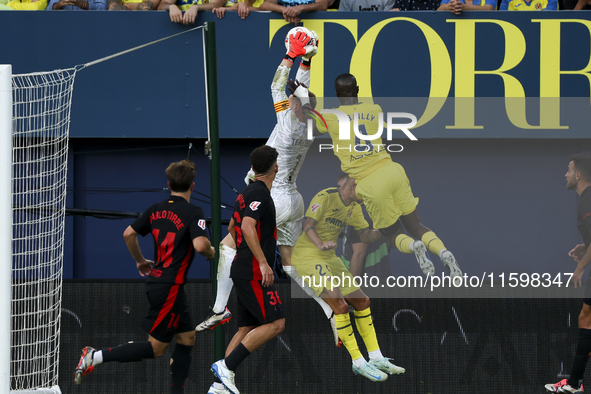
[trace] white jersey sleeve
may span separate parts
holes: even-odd
[[[275,111],[277,118],[277,126],[280,128],[288,131],[297,126],[299,122],[292,110],[289,107],[288,97],[285,90],[289,76],[290,69],[289,67],[280,65],[277,69],[275,73],[271,88]]]
[[[308,67],[307,69],[303,69],[300,67],[297,72],[296,77],[296,81],[297,81],[304,85],[308,88],[310,87],[310,79],[311,81],[310,74],[310,68]]]
[[[274,103],[280,102],[288,98],[285,90],[289,76],[290,67],[279,65],[276,71],[271,85],[271,89]]]

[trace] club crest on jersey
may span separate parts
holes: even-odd
[[[260,205],[261,203],[262,202],[254,201],[250,203],[249,207],[252,211],[256,211]]]
[[[199,219],[198,222],[198,227],[199,227],[203,230],[205,230],[206,226],[206,221],[203,219]]]
[[[352,214],[352,210],[349,210],[347,213],[347,218],[351,218]]]
[[[320,207],[321,209],[321,205],[316,203],[312,204],[310,208],[311,210],[311,212],[316,212]]]

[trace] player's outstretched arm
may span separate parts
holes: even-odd
[[[294,63],[284,58],[281,63],[278,67],[274,75],[273,80],[271,85],[271,89],[273,101],[276,106],[280,102],[288,99],[287,95],[285,91],[286,86],[289,76],[289,72]],[[279,112],[277,107],[275,112],[280,113]]]
[[[310,34],[313,39],[313,44],[311,49],[307,50],[306,54],[302,56],[302,61],[298,70],[295,80],[307,87],[311,86],[310,85],[310,76],[311,58],[316,55],[318,51],[319,39],[318,35],[315,31],[311,30]]]

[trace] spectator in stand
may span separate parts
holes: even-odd
[[[143,11],[154,10],[158,9],[159,4],[161,0],[107,0],[108,10],[124,10],[122,11],[131,10],[136,10]]]
[[[477,11],[494,10],[496,9],[497,1],[495,0],[477,0],[476,4],[473,0],[442,0],[438,10],[445,11],[449,11],[457,15],[461,14],[462,11]]]
[[[440,0],[396,0],[394,7],[391,11],[406,11],[429,10],[437,10],[440,4]]]
[[[46,9],[49,10],[107,10],[107,0],[50,0],[50,1]]]
[[[341,0],[339,6],[338,10],[341,11],[391,11],[394,7],[395,0]]]
[[[208,11],[220,7],[224,7],[224,0],[213,0],[209,1],[199,0],[195,2],[191,0],[162,0],[158,6],[158,10],[165,10],[169,12],[170,20],[175,23],[181,23],[186,25],[195,23],[198,12]],[[232,2],[232,0],[228,0],[225,4]]]
[[[502,0],[500,5],[499,10],[522,11],[531,11],[554,10],[558,10],[558,4],[557,0],[533,0],[529,1],[525,0]]]
[[[285,20],[290,23],[298,24],[301,19],[297,17],[302,12],[325,11],[327,10],[329,4],[329,0],[264,0],[264,1],[259,8],[259,11],[272,11],[283,15]]]
[[[8,2],[5,4],[9,9],[18,10],[45,10],[47,6],[47,0],[14,0]]]
[[[216,14],[219,19],[222,19],[225,15],[225,11],[238,11],[238,14],[241,19],[246,19],[251,11],[258,11],[264,0],[245,0],[238,0],[238,2],[234,1],[227,1],[224,7],[214,8],[212,12]]]

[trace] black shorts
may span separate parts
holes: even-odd
[[[233,279],[238,301],[237,316],[238,327],[253,326],[258,326],[269,323],[284,317],[281,305],[281,300],[274,286],[262,287],[260,280],[253,280]]]
[[[142,328],[153,337],[159,341],[166,343],[170,343],[175,334],[195,330],[190,317],[186,294],[185,294],[183,285],[170,285],[168,286],[147,286],[146,293],[150,306],[148,314],[142,324]]]

